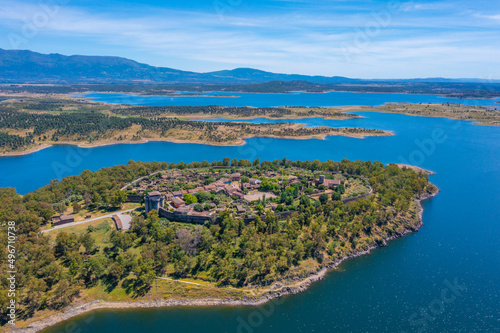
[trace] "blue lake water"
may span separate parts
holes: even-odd
[[[333,92],[323,93],[302,93],[280,94],[245,93],[223,93],[219,92],[205,93],[196,93],[202,96],[182,96],[191,93],[187,92],[174,96],[140,96],[132,94],[116,93],[97,93],[73,94],[74,97],[89,98],[96,101],[114,104],[124,104],[154,106],[182,106],[186,105],[197,106],[215,105],[226,106],[245,106],[262,107],[285,106],[342,106],[351,105],[374,106],[392,102],[425,103],[459,103],[469,105],[500,107],[496,102],[500,101],[500,98],[490,99],[460,99],[448,98],[438,95],[414,94],[376,93]]]
[[[219,147],[195,144],[179,144],[160,142],[132,145],[125,144],[81,150],[71,146],[52,147],[26,156],[0,158],[0,186],[15,186],[21,194],[45,184],[51,179],[135,160],[150,161],[184,161],[219,160],[224,157],[269,160],[281,158],[308,160],[339,160],[343,158],[354,160],[378,160],[385,163],[404,162],[435,171],[431,179],[443,192],[424,203],[424,225],[419,232],[392,242],[387,247],[375,250],[372,254],[344,262],[339,271],[330,272],[326,279],[315,284],[305,292],[259,307],[180,308],[124,311],[107,310],[81,316],[51,328],[47,332],[61,332],[78,329],[82,332],[370,332],[490,332],[500,331],[500,207],[499,203],[500,173],[500,128],[474,125],[470,122],[382,113],[356,112],[367,118],[338,121],[317,119],[294,120],[312,126],[351,126],[393,130],[396,136],[358,139],[335,136],[324,140],[248,139],[246,145],[235,147]],[[461,287],[449,288],[456,281]]]

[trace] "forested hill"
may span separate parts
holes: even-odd
[[[89,56],[67,56],[59,54],[42,54],[25,50],[6,50],[0,49],[0,82],[31,83],[102,83],[125,82],[131,83],[160,82],[177,82],[181,76],[185,82],[191,82],[190,77],[197,74],[168,68],[158,68],[119,57]]]
[[[290,161],[286,159],[267,161],[232,160],[230,171],[255,172],[271,171],[283,177],[294,176],[299,180],[298,187],[309,188],[308,174],[313,178],[324,172],[347,174],[353,177],[363,177],[373,190],[373,195],[346,204],[334,197],[319,202],[304,195],[291,201],[294,213],[285,220],[280,220],[268,204],[254,221],[248,223],[236,218],[227,209],[220,213],[218,221],[201,225],[188,225],[159,218],[155,209],[147,215],[139,214],[133,218],[131,231],[113,231],[106,222],[85,228],[78,232],[40,232],[41,227],[46,224],[59,206],[80,206],[109,209],[121,204],[112,199],[121,193],[120,187],[138,177],[148,175],[157,170],[174,169],[178,172],[210,165],[207,161],[190,163],[132,162],[125,166],[116,166],[65,178],[21,197],[12,188],[0,188],[0,238],[3,247],[7,248],[7,226],[15,223],[17,257],[16,262],[17,320],[46,317],[76,301],[87,302],[99,299],[137,301],[154,299],[153,294],[163,299],[195,299],[239,297],[256,295],[256,286],[268,286],[276,282],[293,283],[314,273],[340,259],[360,253],[372,247],[385,245],[385,241],[418,229],[421,224],[416,200],[436,192],[436,188],[428,182],[428,176],[393,164],[386,166],[378,162]],[[166,275],[170,278],[189,278],[204,282],[201,289],[158,281],[156,277]],[[8,300],[7,293],[0,293],[0,326],[5,325]],[[7,251],[0,251],[0,270],[9,271]],[[287,199],[291,193],[289,188],[284,188],[279,196],[273,199],[277,203]],[[8,279],[1,279],[0,286],[1,290],[8,290]],[[230,158],[211,165],[228,165]]]
[[[379,80],[355,79],[338,76],[315,76],[292,74],[284,74],[268,72],[251,68],[241,68],[204,73],[198,73],[163,67],[156,67],[134,61],[126,58],[111,56],[91,56],[75,55],[69,56],[58,54],[43,54],[26,50],[8,50],[0,49],[0,83],[49,84],[149,84],[153,83],[158,84],[244,85],[238,89],[244,89],[250,92],[267,92],[269,87],[271,92],[280,91],[321,91],[334,90],[336,85],[371,84],[376,86],[389,84],[395,88],[402,84],[404,89],[408,90],[408,84],[417,84],[444,85],[468,83],[467,89],[471,90],[470,84],[490,85],[500,82],[496,80],[434,78],[425,79]],[[271,87],[265,86],[250,87],[251,84],[263,84],[272,82]],[[283,87],[276,87],[277,83]]]
[[[0,49],[0,82],[7,83],[53,83],[64,84],[71,83],[75,84],[110,83],[168,83],[172,84],[185,83],[214,84],[241,84],[260,83],[272,81],[292,81],[305,80],[318,83],[328,83],[351,82],[357,80],[340,77],[331,77],[279,74],[246,68],[205,73],[197,73],[169,68],[152,66],[121,57],[99,56],[85,56],[79,55],[67,56],[59,54],[43,54],[25,50],[6,50]]]

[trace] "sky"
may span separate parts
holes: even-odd
[[[124,1],[120,0],[0,0],[0,49],[26,49],[43,53],[119,56],[156,66],[199,72],[248,67],[280,73],[350,77],[355,78],[420,78],[431,77],[500,79],[500,0],[454,1],[450,0],[422,1],[276,0],[141,0]]]

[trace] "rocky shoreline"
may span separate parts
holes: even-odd
[[[127,309],[150,308],[162,308],[178,306],[260,306],[274,299],[302,292],[315,282],[323,279],[329,271],[336,268],[345,260],[368,254],[377,247],[384,246],[390,241],[404,236],[409,233],[414,232],[414,230],[406,229],[403,233],[392,236],[385,239],[382,245],[374,245],[365,250],[351,254],[339,259],[310,276],[304,279],[292,286],[285,286],[267,293],[255,299],[205,299],[183,300],[130,301],[116,302],[101,301],[97,300],[77,306],[71,306],[60,313],[35,322],[26,327],[13,329],[12,332],[35,333],[44,329],[88,312],[101,309]],[[430,198],[438,194],[440,191],[436,186],[436,191],[432,193],[427,193],[416,199],[420,210],[418,211],[420,221],[418,228],[422,226],[423,208],[421,202]]]

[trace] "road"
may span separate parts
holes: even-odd
[[[207,286],[205,285],[204,285],[197,283],[185,281],[178,280],[169,278],[161,277],[156,277],[156,278],[165,280],[170,281],[182,283],[187,284],[202,286]]]
[[[47,230],[43,230],[42,233],[44,233],[56,230],[78,225],[107,218],[111,218],[113,215],[130,212],[136,210],[136,208],[132,209],[131,209],[120,211],[119,211],[109,214],[93,218],[92,218],[77,222],[74,222],[58,226],[55,227]]]

